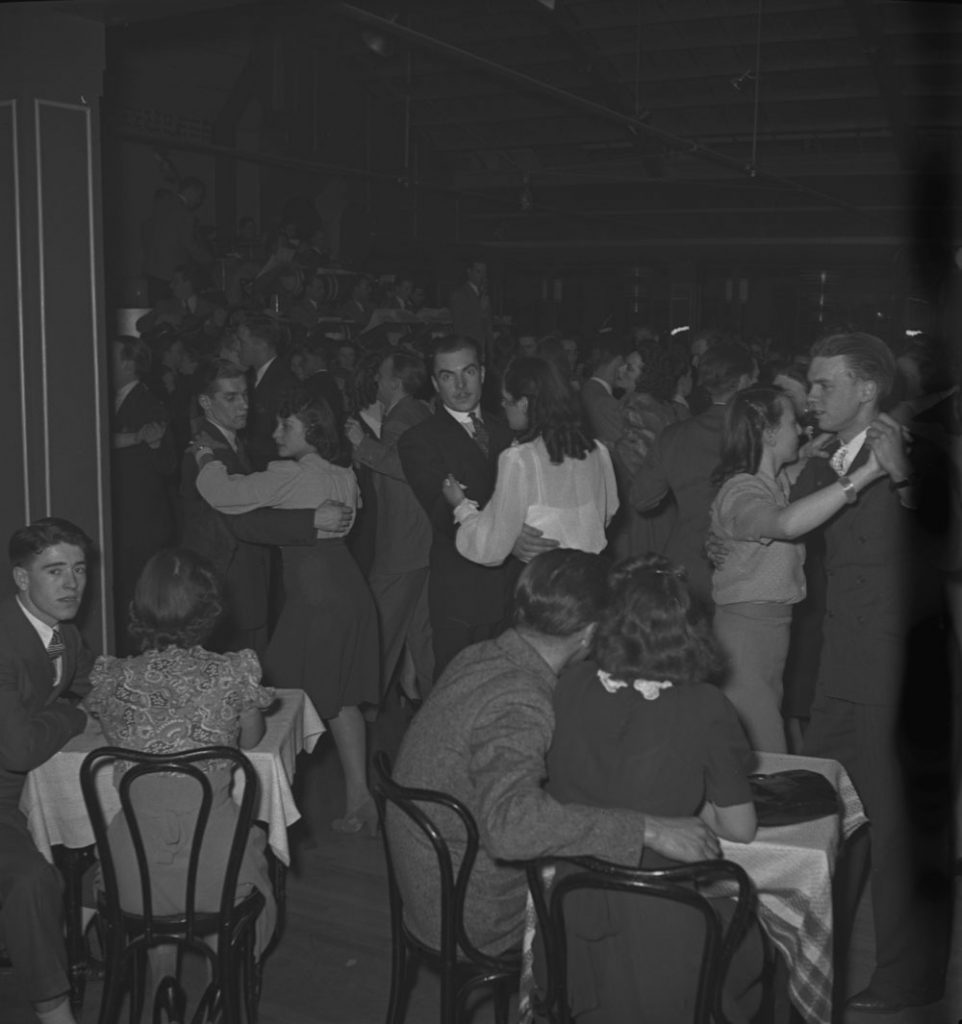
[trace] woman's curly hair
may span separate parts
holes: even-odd
[[[149,559],[140,575],[130,607],[128,631],[131,637],[139,643],[141,650],[162,650],[169,647],[187,648],[202,644],[212,633],[223,611],[223,603],[220,583],[211,563],[201,556],[186,548],[172,548],[159,551]]]
[[[635,679],[671,682],[680,685],[718,681],[724,671],[725,659],[713,635],[705,609],[692,595],[686,583],[684,570],[659,555],[649,554],[625,560],[612,568],[608,577],[608,602],[600,619],[594,642],[594,654],[599,667],[617,679],[629,682]]]
[[[528,399],[528,426],[517,438],[523,443],[542,437],[552,463],[559,464],[566,458],[584,459],[596,444],[585,431],[578,401],[555,363],[540,357],[519,357],[512,360],[506,368],[503,380],[503,389],[512,400]]]

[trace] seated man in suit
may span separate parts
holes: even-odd
[[[363,330],[369,323],[376,307],[372,301],[373,289],[373,280],[367,275],[361,275],[352,286],[350,299],[337,309],[337,316],[343,319],[353,321]]]
[[[302,296],[291,306],[288,315],[291,320],[302,327],[308,332],[314,330],[318,325],[320,318],[326,314],[327,279],[323,276],[315,273],[308,277]]]
[[[465,900],[465,925],[470,938],[483,952],[497,954],[521,942],[527,887],[522,861],[544,856],[595,856],[635,867],[646,849],[676,861],[691,862],[720,856],[718,838],[700,818],[663,818],[628,809],[557,802],[544,787],[554,722],[553,695],[562,670],[586,657],[607,595],[607,562],[602,556],[571,550],[556,550],[537,557],[523,570],[514,595],[513,628],[460,654],[450,664],[404,736],[393,775],[402,786],[440,790],[464,802],[479,826],[480,846]],[[405,922],[423,942],[436,943],[439,926],[439,891],[435,856],[424,834],[400,813],[387,819],[398,883],[405,895]],[[452,827],[446,815],[446,840],[457,864],[464,852],[464,830]]]
[[[17,593],[0,603],[0,928],[23,990],[43,1024],[76,1024],[69,1002],[68,962],[63,933],[62,883],[59,874],[36,849],[19,805],[26,773],[44,763],[85,727],[86,715],[68,696],[82,697],[93,660],[71,621],[79,611],[86,583],[87,559],[93,544],[83,531],[64,519],[46,518],[15,531],[9,542],[9,555]]]
[[[462,557],[455,548],[455,522],[449,504],[442,494],[442,482],[449,474],[461,483],[467,495],[483,507],[494,491],[498,456],[512,442],[509,428],[494,417],[481,417],[479,408],[485,372],[476,341],[455,335],[440,340],[432,360],[432,382],[438,397],[435,414],[406,431],[397,441],[404,475],[427,514],[433,530],[428,591],[436,676],[464,647],[493,637],[502,629],[509,609],[510,593],[520,565],[513,558],[496,567],[481,566]],[[538,538],[539,531],[526,528],[513,553],[525,561],[556,543]]]

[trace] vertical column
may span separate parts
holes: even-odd
[[[24,522],[51,514],[73,520],[95,539],[100,554],[90,580],[82,625],[90,645],[98,650],[110,649],[110,529],[102,259],[99,108],[104,64],[104,28],[99,22],[27,3],[0,6],[0,310],[4,312],[0,349],[5,371],[0,382],[0,429],[6,442],[0,449],[0,543]]]

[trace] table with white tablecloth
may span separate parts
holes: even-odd
[[[759,828],[755,839],[747,845],[721,840],[724,857],[741,865],[752,879],[758,894],[758,917],[766,933],[785,958],[789,973],[789,994],[795,1006],[809,1024],[827,1024],[831,1021],[834,961],[833,879],[841,845],[868,821],[858,796],[843,766],[835,760],[759,752],[756,771],[763,774],[804,768],[818,773],[829,779],[839,796],[840,813],[799,824]]]
[[[287,829],[300,818],[291,790],[296,756],[301,750],[311,751],[325,728],[311,701],[303,691],[279,689],[277,702],[265,717],[266,733],[254,748],[244,751],[256,770],[260,791],[255,805],[254,818],[267,824],[269,845],[275,857],[286,866],[290,863]],[[95,841],[80,787],[80,766],[89,751],[108,744],[98,723],[89,718],[87,729],[46,762],[28,774],[20,802],[32,836],[39,850],[52,861],[52,846],[60,845],[75,849],[90,846]],[[108,820],[119,808],[119,798],[113,785],[112,775],[108,769],[98,783]]]
[[[760,827],[752,843],[743,844],[721,840],[723,857],[744,867],[758,894],[758,920],[786,961],[790,999],[808,1024],[831,1024],[834,975],[834,879],[836,865],[844,843],[868,823],[861,802],[843,766],[835,760],[758,752],[753,771],[762,774],[801,769],[818,772],[831,782],[839,797],[839,814],[780,827]],[[531,1020],[532,953],[536,920],[532,901],[529,893],[523,947],[524,964],[518,1017],[523,1024]]]
[[[66,887],[68,957],[70,961],[72,1000],[76,1009],[82,1000],[85,970],[80,901],[80,878],[92,859],[94,836],[80,786],[80,766],[90,751],[108,744],[96,720],[89,719],[87,729],[42,765],[28,773],[19,804],[39,852],[62,869]],[[244,751],[256,771],[259,788],[253,817],[267,826],[268,844],[277,865],[273,875],[279,906],[283,904],[284,871],[291,861],[287,829],[301,817],[291,791],[297,753],[313,750],[325,727],[309,697],[300,689],[277,689],[277,700],[265,715],[266,734],[256,746]],[[108,819],[121,807],[109,765],[96,780],[101,801]],[[242,786],[235,786],[235,798],[239,800]]]

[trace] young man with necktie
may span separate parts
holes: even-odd
[[[810,458],[791,490],[792,502],[836,480],[849,489],[848,474],[867,460],[871,448],[886,474],[857,494],[825,527],[826,608],[818,680],[804,747],[805,755],[835,758],[844,765],[860,795],[871,824],[871,884],[876,942],[876,964],[869,986],[849,1000],[848,1009],[864,1013],[890,1013],[940,999],[944,985],[948,914],[951,904],[942,849],[947,843],[931,819],[947,761],[947,737],[925,737],[923,758],[918,732],[920,723],[937,724],[951,719],[939,666],[932,662],[940,628],[938,575],[924,535],[932,474],[923,472],[921,442],[908,454],[900,425],[881,411],[893,387],[896,369],[893,355],[881,340],[865,333],[831,335],[814,345],[809,373],[810,401],[821,431],[834,434],[842,446],[831,458]]]
[[[44,763],[85,727],[86,715],[74,701],[85,693],[92,659],[72,621],[79,612],[86,584],[88,556],[93,544],[83,531],[66,520],[46,517],[14,532],[8,548],[16,594],[0,603],[0,927],[22,989],[43,1024],[76,1024],[69,1002],[68,961],[63,932],[62,882],[58,873],[36,849],[19,805],[26,773]]]

